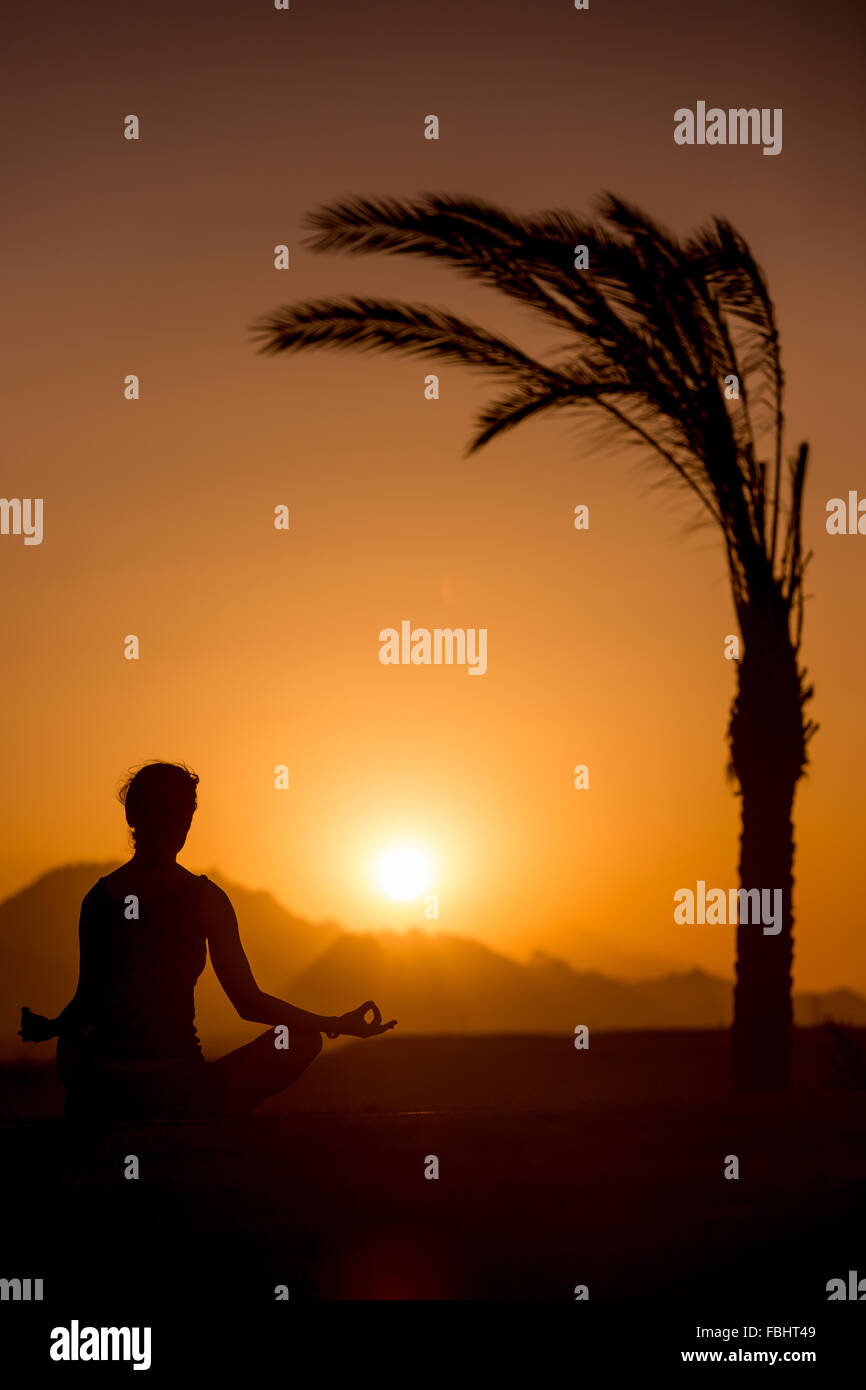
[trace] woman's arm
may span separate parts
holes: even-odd
[[[383,1025],[378,1007],[370,1001],[349,1013],[339,1016],[325,1016],[309,1012],[262,991],[256,983],[240,939],[236,915],[227,894],[212,884],[206,910],[208,944],[215,973],[227,996],[243,1019],[274,1026],[282,1024],[300,1031],[319,1031],[335,1037],[340,1033],[363,1037],[386,1031],[395,1025],[395,1020]],[[372,1008],[375,1020],[368,1023],[364,1015]]]
[[[74,996],[57,1017],[52,1019],[35,1014],[26,1006],[22,1008],[20,1035],[23,1041],[38,1042],[48,1040],[71,1033],[82,1033],[90,1021],[86,984],[89,972],[90,930],[88,918],[88,901],[86,896],[82,903],[79,922],[79,978]]]
[[[306,1011],[265,993],[257,985],[240,939],[236,915],[227,894],[212,885],[207,906],[208,945],[214,970],[223,989],[240,1016],[245,1020],[272,1025],[282,1024],[301,1030],[331,1032],[336,1031],[338,1020]]]

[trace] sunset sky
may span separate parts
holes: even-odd
[[[121,857],[128,841],[115,793],[126,769],[152,757],[186,761],[200,774],[199,807],[183,862],[271,892],[296,913],[363,930],[422,921],[420,908],[382,895],[376,865],[386,849],[408,843],[431,857],[442,929],[524,956],[536,947],[629,976],[692,966],[732,974],[733,929],[674,926],[672,894],[682,886],[736,884],[738,804],[725,778],[727,721],[736,675],[722,648],[734,622],[721,543],[637,455],[603,449],[567,414],[529,423],[466,459],[472,420],[497,383],[421,359],[329,353],[265,359],[248,341],[252,321],[283,303],[320,294],[375,293],[450,306],[543,353],[550,336],[493,294],[417,260],[320,256],[302,247],[306,212],[354,195],[473,194],[523,212],[563,206],[583,214],[609,188],[684,234],[719,212],[749,238],[778,306],[787,379],[788,450],[811,443],[805,534],[811,550],[804,659],[817,690],[810,712],[821,726],[796,806],[795,981],[797,988],[866,987],[863,858],[866,767],[866,538],[825,534],[826,501],[866,487],[863,447],[863,100],[853,4],[755,0],[596,0],[582,13],[568,0],[321,3],[110,3],[32,6],[8,20],[3,132],[11,168],[3,242],[5,436],[0,495],[44,498],[44,544],[1,535],[4,791],[0,813],[0,895],[61,863]],[[488,671],[380,665],[378,632],[407,618],[413,625],[488,628]],[[784,151],[674,144],[674,110],[697,103],[784,109]],[[572,789],[574,764],[590,765],[590,791]],[[426,372],[439,372],[441,400],[424,400]],[[575,504],[590,506],[590,531],[573,530]],[[275,244],[289,244],[291,270],[273,269]],[[138,634],[142,659],[124,661],[123,638]],[[126,374],[140,376],[141,400],[123,400]],[[273,508],[289,505],[291,530],[274,531]],[[140,141],[122,138],[127,113],[140,116]],[[427,113],[440,116],[439,142],[422,138]],[[291,789],[275,791],[273,768],[288,764]]]

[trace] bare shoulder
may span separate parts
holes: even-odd
[[[204,875],[199,876],[202,893],[202,903],[206,922],[208,926],[218,927],[222,925],[230,924],[235,921],[235,913],[230,899],[223,889]]]

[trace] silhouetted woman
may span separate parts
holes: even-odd
[[[379,1009],[371,1000],[339,1018],[314,1015],[259,990],[240,941],[236,916],[228,896],[204,875],[195,876],[177,863],[196,808],[197,776],[182,765],[155,762],[141,767],[120,792],[135,848],[131,860],[96,883],[83,900],[79,925],[80,956],[79,983],[73,999],[53,1021],[22,1009],[21,1038],[32,1043],[58,1037],[58,1070],[67,1091],[66,1116],[72,1119],[128,1119],[245,1113],[294,1082],[322,1050],[321,1034],[369,1037],[393,1028],[396,1022],[382,1023]],[[222,988],[243,1019],[271,1025],[261,1037],[210,1064],[203,1059],[194,1023],[194,986],[204,967],[207,948]]]

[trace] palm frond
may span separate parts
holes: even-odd
[[[574,389],[568,382],[548,382],[527,380],[504,395],[485,406],[475,420],[476,430],[466,451],[468,455],[477,451],[495,437],[542,410],[549,408],[560,408],[575,400]]]
[[[764,499],[766,512],[771,525],[768,541],[771,564],[775,563],[781,503],[781,467],[784,425],[783,405],[784,383],[780,339],[775,311],[764,274],[743,237],[725,219],[715,218],[711,226],[698,233],[685,247],[693,273],[703,278],[716,297],[722,312],[736,321],[742,341],[743,379],[756,373],[764,388],[755,398],[767,411],[772,432],[773,480],[771,492]]]
[[[780,599],[801,627],[804,560],[800,542],[806,455],[802,451],[787,480],[787,503],[782,493],[783,377],[777,321],[765,278],[743,237],[721,217],[683,242],[635,205],[609,193],[598,202],[598,219],[587,221],[559,208],[523,217],[485,200],[427,193],[414,199],[353,198],[317,210],[307,219],[314,251],[420,256],[441,262],[535,311],[569,336],[550,362],[543,362],[500,335],[432,306],[363,298],[315,300],[279,309],[254,326],[261,351],[271,353],[321,347],[392,350],[481,368],[508,379],[508,391],[481,411],[469,448],[471,453],[541,410],[572,407],[608,422],[666,466],[670,477],[687,486],[723,532],[737,613]],[[739,379],[739,399],[726,401],[723,380],[732,375]],[[589,247],[590,268],[575,270],[574,247]],[[769,487],[764,447],[772,459]]]
[[[386,300],[351,297],[343,299],[318,299],[285,306],[259,319],[252,327],[252,340],[259,342],[259,351],[266,354],[315,348],[358,349],[362,351],[385,350],[444,359],[505,374],[520,372],[545,374],[549,370],[501,336],[489,332],[481,326],[433,307]]]
[[[563,326],[572,328],[575,318],[567,300],[558,297],[569,289],[564,261],[567,249],[559,240],[547,245],[532,236],[521,221],[495,205],[470,199],[429,194],[413,200],[353,198],[312,212],[306,220],[313,233],[305,243],[316,251],[339,251],[357,255],[383,253],[441,259],[460,272],[500,290],[555,319]],[[554,252],[555,260],[548,266],[547,253]]]

